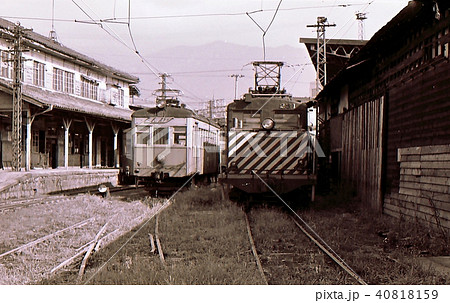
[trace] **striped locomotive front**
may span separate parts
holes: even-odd
[[[254,132],[250,131],[229,131],[228,136],[228,173],[230,178],[233,175],[243,175],[256,174],[265,176],[270,175],[301,175],[306,173],[307,167],[306,157],[309,150],[309,140],[308,133],[304,131],[273,131],[269,132],[263,131]]]

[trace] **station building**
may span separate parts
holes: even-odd
[[[21,40],[23,61],[22,68],[22,97],[23,101],[22,118],[22,149],[21,170],[28,170],[36,168],[81,167],[119,167],[122,130],[131,126],[131,111],[129,107],[133,102],[133,97],[139,93],[135,85],[140,80],[136,77],[106,65],[62,45],[56,41],[31,31],[24,30]],[[14,75],[12,52],[14,42],[18,38],[14,30],[17,25],[4,19],[0,19],[0,163],[2,170],[11,167],[13,159],[12,144],[13,85]]]

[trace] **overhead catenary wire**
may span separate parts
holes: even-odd
[[[265,30],[251,17],[251,14],[258,12],[262,12],[262,9],[258,11],[247,13],[246,14],[258,27],[263,33],[262,37],[263,51],[263,59],[265,62],[266,58],[266,51],[265,40],[265,36],[273,23],[278,12],[281,4],[283,0],[280,0],[273,16],[269,24]]]
[[[154,16],[142,16],[130,17],[129,20],[161,19],[184,18],[214,17],[244,16],[248,13],[245,12],[233,12],[229,13],[215,13],[193,14],[168,15]],[[368,3],[348,3],[346,4],[327,5],[319,6],[308,6],[300,7],[284,8],[280,8],[279,11],[284,11],[305,10],[312,9],[345,7],[358,6],[366,5]],[[89,23],[90,22],[116,23],[121,20],[128,20],[128,17],[115,17],[115,10],[112,18],[108,18],[90,19]],[[19,16],[10,16],[4,15],[0,17],[0,18],[13,19],[33,20],[42,21],[51,21],[52,18],[37,17]],[[86,22],[86,21],[74,19],[62,18],[55,18],[54,21],[61,22]],[[259,12],[269,12],[274,11],[277,9],[260,9]],[[128,22],[123,22],[124,25]]]
[[[33,17],[29,19],[38,20],[49,20],[61,22],[65,21],[83,23],[96,24],[104,30],[116,40],[118,41],[122,40],[122,44],[126,45],[135,52],[138,50],[132,31],[132,26],[131,22],[134,20],[182,18],[196,18],[222,16],[242,16],[247,14],[244,12],[230,12],[232,13],[223,12],[199,14],[189,14],[150,16],[132,16],[130,6],[130,0],[128,3],[129,9],[126,15],[121,17],[116,14],[116,0],[112,3],[114,6],[113,12],[110,12],[112,18],[101,18],[98,16],[89,16],[87,21],[73,19],[53,18],[52,19],[46,18],[39,18]],[[284,8],[285,7],[269,8],[263,8],[261,2],[261,8],[260,12],[270,12],[274,11],[276,12],[314,9],[321,8],[331,8],[344,7],[368,5],[372,2],[366,3],[356,3],[336,4],[336,0],[332,5],[316,5],[292,7]],[[130,35],[131,43],[128,43],[124,41],[106,25],[110,21],[126,24]],[[196,94],[184,88],[181,89],[185,92],[192,95],[200,99],[204,99],[204,97],[195,96]],[[76,5],[84,14],[89,13],[89,10],[80,5]],[[152,73],[158,78],[159,71],[152,65]],[[142,63],[151,65],[147,59]],[[20,18],[27,19],[29,17],[9,17],[12,18]],[[141,60],[145,58],[140,57]],[[119,21],[126,21],[127,22],[121,22]],[[86,4],[84,1],[82,3]]]
[[[131,0],[128,0],[128,19],[127,26],[130,38],[132,42],[134,49],[136,53],[139,53],[136,46],[133,35],[131,29],[130,15],[131,13]]]
[[[130,38],[133,42],[133,48],[129,45],[116,33],[106,24],[104,24],[101,22],[97,21],[93,18],[74,0],[71,1],[91,20],[91,24],[95,24],[99,26],[103,30],[105,31],[112,37],[134,53],[134,54],[138,56],[141,61],[154,75],[159,77],[159,75],[163,73],[160,72],[148,62],[148,60],[140,54],[134,42],[134,40],[130,26],[128,26]],[[90,7],[82,0],[81,1],[86,7]],[[194,109],[190,108],[188,104],[187,107],[189,108],[196,114]],[[190,92],[189,92],[196,97],[201,99]],[[186,92],[188,90],[182,89]],[[95,12],[92,13],[96,15]]]

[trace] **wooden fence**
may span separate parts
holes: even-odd
[[[382,156],[383,114],[384,98],[382,97],[353,108],[344,115],[342,126],[342,179],[350,182],[355,188],[359,196],[368,206],[381,212],[382,208],[381,176],[382,172]]]

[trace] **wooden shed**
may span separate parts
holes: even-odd
[[[327,176],[338,175],[340,181],[346,181],[353,185],[367,206],[393,216],[412,219],[450,230],[450,65],[449,60],[450,22],[448,1],[419,0],[410,2],[405,8],[380,30],[368,42],[327,85],[317,96],[320,106],[320,119],[323,123],[320,134],[322,146],[330,156],[321,166],[323,175]]]

